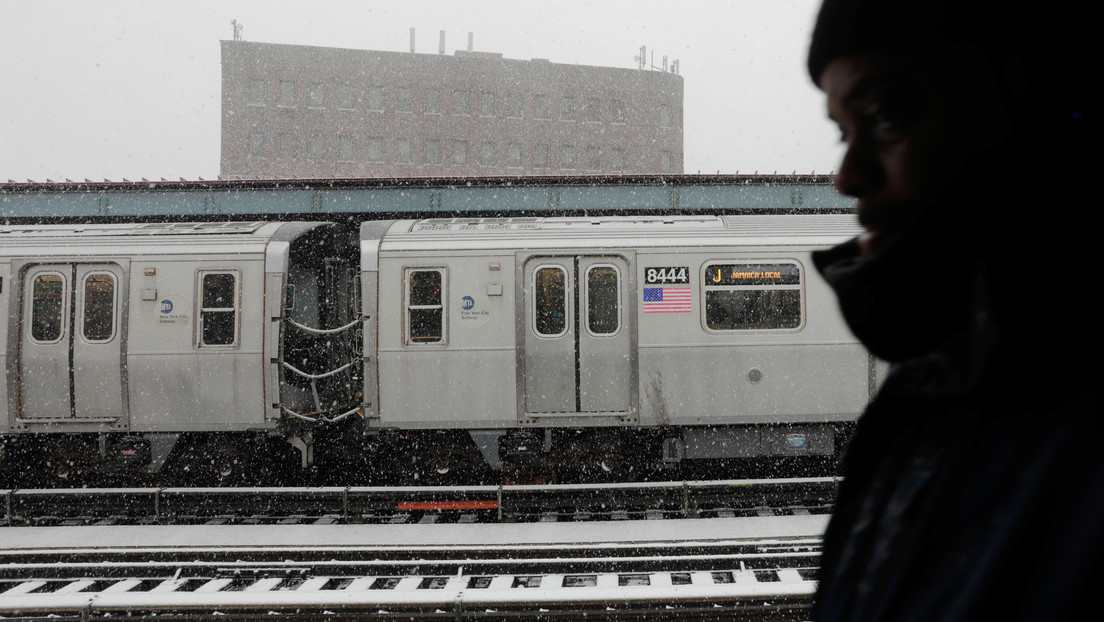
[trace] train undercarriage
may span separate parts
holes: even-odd
[[[155,433],[28,434],[0,437],[0,487],[161,486],[365,486],[571,483],[834,474],[853,423],[827,425],[666,428],[621,428],[477,430],[367,430],[354,425],[233,433]],[[772,443],[773,438],[785,438],[789,444]]]

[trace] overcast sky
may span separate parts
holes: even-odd
[[[231,19],[244,25],[243,38],[250,41],[398,51],[409,51],[409,28],[416,28],[418,53],[437,53],[440,30],[446,31],[446,53],[467,47],[467,32],[474,33],[474,49],[517,59],[544,58],[554,62],[631,68],[642,44],[658,66],[663,55],[679,60],[685,87],[684,156],[686,173],[829,172],[836,168],[841,151],[836,129],[825,117],[822,98],[803,69],[808,41],[819,0],[692,0],[685,2],[602,0],[560,0],[556,2],[477,0],[246,1],[0,0],[0,180],[216,178],[220,164],[220,40],[232,39]]]

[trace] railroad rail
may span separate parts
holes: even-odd
[[[155,616],[174,620],[223,619],[515,620],[804,619],[814,590],[819,559],[820,533],[827,517],[793,516],[789,517],[624,522],[584,525],[528,523],[481,525],[180,526],[33,527],[0,531],[0,593],[0,615],[22,619],[143,619]]]
[[[217,488],[163,488],[0,490],[0,524],[9,526],[103,524],[186,524],[273,523],[291,524],[443,522],[543,522],[749,516],[830,513],[839,481],[837,477],[760,480],[699,481],[585,485],[437,487]]]

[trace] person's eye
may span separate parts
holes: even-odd
[[[900,136],[907,128],[901,117],[882,110],[872,117],[872,130],[876,136],[887,138]]]
[[[916,124],[922,113],[922,99],[904,89],[887,89],[866,102],[862,112],[864,124],[875,137],[882,139],[895,139],[910,131]]]

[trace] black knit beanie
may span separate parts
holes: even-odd
[[[1066,0],[1045,5],[1018,0],[825,0],[819,13],[810,45],[808,64],[810,75],[817,85],[825,67],[832,59],[847,55],[886,55],[906,59],[922,59],[943,44],[967,45],[987,58],[1013,118],[1029,119],[1047,126],[1058,123],[1083,134],[1091,129],[1094,136],[1100,132],[1099,121],[1104,81],[1098,78],[1099,68],[1104,65],[1096,18],[1091,16],[1087,0]]]
[[[972,43],[985,50],[999,45],[1005,17],[991,10],[992,0],[899,0],[826,0],[820,10],[810,46],[808,69],[813,80],[817,83],[824,68],[832,59],[843,55],[884,54],[904,57],[925,53],[936,43]]]

